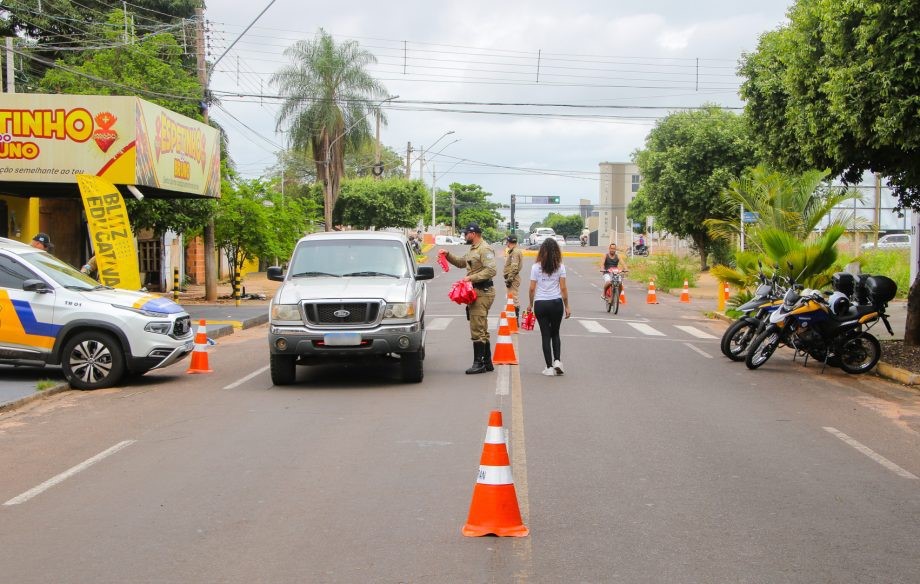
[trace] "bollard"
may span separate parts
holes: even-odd
[[[173,276],[173,300],[178,302],[179,296],[179,269],[176,267],[174,267]]]
[[[235,301],[235,306],[240,306],[241,302],[240,290],[241,286],[241,277],[239,273],[237,273],[234,278],[233,293]]]
[[[724,312],[725,308],[725,299],[724,291],[726,286],[723,282],[719,282],[717,288],[717,312]]]

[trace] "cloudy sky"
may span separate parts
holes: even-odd
[[[277,0],[221,60],[212,76],[211,87],[222,99],[210,114],[229,131],[231,154],[243,175],[257,177],[273,164],[286,138],[275,130],[279,91],[268,83],[271,75],[288,61],[282,51],[296,40],[311,38],[322,27],[339,41],[355,40],[377,57],[378,63],[369,69],[398,99],[387,105],[388,126],[382,131],[382,142],[405,156],[407,143],[427,150],[424,180],[444,188],[451,182],[480,184],[498,202],[509,202],[509,195],[561,195],[561,210],[570,212],[580,198],[598,199],[598,162],[629,160],[657,119],[678,108],[710,103],[740,108],[735,70],[740,53],[754,49],[760,34],[782,24],[791,0],[729,1],[722,0],[621,2],[617,0],[416,2],[374,3],[361,1],[344,3]],[[271,0],[209,0],[207,9],[210,61],[221,55]],[[412,173],[417,178],[420,166],[415,161]]]

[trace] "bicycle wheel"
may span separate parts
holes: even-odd
[[[613,305],[613,313],[616,314],[618,313],[619,304],[620,286],[616,285],[611,287],[611,302]]]
[[[611,286],[608,290],[607,295],[606,293],[605,299],[606,309],[608,313],[611,312],[612,307],[613,287]]]

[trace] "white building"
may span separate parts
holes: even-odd
[[[601,162],[599,166],[600,174],[598,214],[598,244],[603,245],[610,242],[616,242],[618,246],[624,247],[629,245],[632,239],[632,231],[630,223],[626,215],[627,207],[638,191],[641,183],[641,178],[636,164],[623,162]]]

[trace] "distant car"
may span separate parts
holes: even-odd
[[[557,241],[560,246],[564,246],[566,245],[566,241],[564,236],[556,234],[557,235],[553,235],[553,238]]]
[[[534,232],[530,234],[529,239],[529,243],[532,245],[540,245],[548,237],[553,237],[556,235],[553,229],[549,228],[537,228]]]
[[[435,237],[435,245],[461,245],[465,243],[463,240],[457,237],[441,235]]]
[[[888,234],[879,238],[877,247],[881,249],[902,248],[910,248],[911,244],[911,234]],[[875,249],[876,247],[875,242],[870,242],[862,245],[862,249]]]

